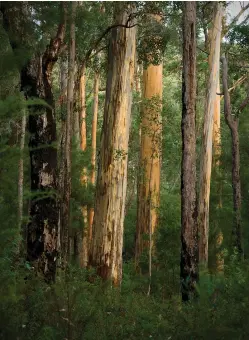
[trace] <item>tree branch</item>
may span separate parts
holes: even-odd
[[[84,60],[85,64],[89,59],[93,50],[96,50],[98,46],[104,37],[114,28],[120,27],[127,28],[132,28],[138,25],[139,24],[133,24],[135,25],[128,26],[128,21],[129,23],[130,19],[128,19],[126,24],[116,24],[108,27],[100,36],[94,43],[92,47],[88,50],[85,56]]]
[[[227,34],[228,32],[235,24],[239,19],[244,12],[249,8],[249,3],[244,7],[242,7],[240,11],[237,15],[227,27]]]

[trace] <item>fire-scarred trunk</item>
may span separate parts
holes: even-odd
[[[36,55],[26,66],[22,71],[21,76],[21,81],[22,89],[28,99],[33,97],[45,100],[47,105],[36,105],[30,107],[30,114],[28,124],[30,135],[29,145],[30,149],[31,185],[32,196],[30,204],[30,221],[27,232],[27,252],[28,260],[31,261],[38,271],[42,273],[47,281],[55,280],[56,262],[58,254],[58,206],[56,198],[57,181],[56,180],[57,161],[56,140],[56,126],[53,95],[51,85],[51,78],[53,66],[57,60],[63,42],[65,27],[65,12],[63,11],[61,24],[59,25],[56,37],[51,40],[43,55]]]

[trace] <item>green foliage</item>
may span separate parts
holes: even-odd
[[[224,276],[211,276],[203,273],[198,289],[199,299],[191,303],[181,305],[178,293],[174,293],[171,297],[165,298],[163,289],[155,295],[148,296],[143,289],[138,290],[138,285],[145,285],[144,279],[135,275],[129,264],[125,265],[123,282],[121,292],[102,283],[93,272],[84,270],[71,266],[66,273],[60,273],[56,285],[49,286],[37,279],[31,269],[25,269],[22,265],[12,270],[7,270],[8,284],[8,290],[1,294],[0,305],[1,318],[0,323],[0,339],[12,338],[27,339],[37,338],[42,340],[67,338],[76,340],[87,339],[138,339],[143,338],[162,339],[209,339],[211,334],[213,339],[245,339],[249,336],[248,327],[248,298],[249,292],[247,283],[249,278],[248,263],[239,264],[235,256],[226,268]]]

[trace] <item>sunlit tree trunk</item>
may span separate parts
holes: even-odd
[[[228,70],[226,58],[223,55],[222,60],[223,69],[222,76],[223,83],[224,101],[224,110],[225,120],[229,128],[231,133],[232,143],[232,180],[233,194],[234,216],[234,223],[232,235],[233,235],[233,246],[235,246],[240,254],[242,254],[241,222],[241,192],[240,169],[240,161],[239,138],[239,134],[238,127],[239,121],[237,115],[233,116],[231,109],[230,96],[228,90]]]
[[[219,68],[218,70],[217,93],[215,101],[214,119],[213,130],[213,168],[216,176],[219,176],[220,172],[221,143],[220,116],[220,99],[221,101],[220,91]],[[224,259],[223,252],[224,251],[220,250],[223,242],[223,234],[219,227],[218,229],[216,239],[216,271],[221,274],[224,270]],[[220,179],[218,179],[216,189],[218,200],[217,208],[220,209],[222,208],[222,183]]]
[[[221,143],[220,124],[220,95],[218,94],[215,99],[214,115],[213,130],[213,153],[214,159],[213,166],[215,167],[219,167],[220,163],[221,149]],[[218,67],[217,74],[217,93],[220,93],[219,69]]]
[[[140,256],[145,248],[149,249],[150,258],[153,244],[153,235],[158,223],[159,197],[160,185],[161,151],[161,134],[162,130],[161,113],[162,107],[161,103],[162,97],[162,63],[158,65],[149,64],[143,71],[143,102],[141,116],[141,135],[140,158],[140,172],[138,180],[138,203],[137,214],[136,237],[136,248],[135,250],[136,264],[138,264]],[[160,21],[158,16],[154,19]]]
[[[182,245],[181,252],[181,283],[182,297],[183,301],[189,300],[196,292],[196,285],[198,277],[198,243],[197,220],[196,191],[196,146],[195,123],[196,89],[196,3],[192,1],[184,2],[183,27],[183,74],[182,97],[182,155],[181,198],[181,241]]]
[[[91,168],[92,166],[90,180],[92,185],[95,185],[96,162],[96,143],[97,131],[98,111],[98,102],[99,82],[99,72],[95,72],[94,81],[94,99],[93,108],[92,129],[92,141],[91,162]],[[92,237],[92,227],[94,214],[94,210],[93,207],[90,207],[89,212],[89,217],[88,221],[89,227],[89,231],[88,240],[89,238],[88,246],[91,241]]]
[[[85,92],[86,86],[86,70],[85,63],[83,63],[81,68],[80,85],[80,104],[81,130],[80,128],[81,134],[81,142],[80,146],[82,151],[86,151],[87,144],[86,117],[86,96]],[[83,229],[83,234],[81,229],[77,236],[77,243],[81,242],[82,243],[79,247],[79,258],[81,267],[86,267],[88,262],[88,221],[87,206],[85,205],[81,207],[83,218],[84,224]],[[87,169],[84,167],[82,170],[81,178],[81,182],[84,187],[87,187]]]
[[[204,122],[201,154],[200,175],[199,201],[198,204],[198,220],[199,242],[199,260],[202,265],[207,266],[208,262],[208,246],[209,224],[209,208],[210,186],[212,159],[212,140],[213,130],[214,112],[216,95],[217,85],[217,74],[219,66],[221,33],[221,22],[223,11],[222,4],[217,3],[216,6],[211,37],[210,54],[210,61],[211,69],[206,97],[204,118]]]
[[[108,63],[108,69],[103,127],[102,130],[98,172],[96,187],[95,208],[90,256],[89,260],[91,265],[97,268],[98,274],[105,280],[111,280],[114,285],[120,285],[122,278],[122,263],[123,231],[124,215],[127,180],[127,169],[128,145],[133,84],[134,70],[135,38],[136,28],[117,27],[112,29],[111,37],[109,46]],[[128,20],[129,14],[132,9],[131,5],[126,5],[119,3],[115,3],[115,24],[120,24],[133,26],[133,19]]]

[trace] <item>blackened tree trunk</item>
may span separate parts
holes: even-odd
[[[232,180],[233,194],[234,216],[234,224],[232,233],[233,239],[233,244],[241,255],[243,251],[242,249],[241,230],[241,192],[240,169],[240,162],[239,139],[238,125],[239,123],[238,116],[232,116],[231,111],[230,95],[228,89],[228,71],[227,62],[225,56],[222,56],[221,60],[222,60],[223,69],[222,76],[223,83],[224,101],[224,110],[225,120],[229,128],[231,133],[232,143]]]
[[[181,251],[181,288],[183,301],[189,300],[196,292],[195,288],[198,277],[198,245],[197,222],[196,189],[196,145],[195,122],[196,88],[196,3],[192,1],[184,2],[183,27],[183,72],[182,95],[182,160],[181,193],[181,242],[182,246]]]
[[[56,126],[53,95],[51,85],[51,76],[53,67],[58,58],[62,45],[65,29],[65,12],[63,7],[63,15],[55,38],[51,39],[50,43],[47,47],[44,55],[36,55],[26,66],[22,71],[21,78],[22,89],[27,98],[38,98],[44,100],[47,104],[46,106],[42,105],[31,106],[28,125],[30,134],[29,148],[30,146],[31,185],[32,196],[30,206],[30,221],[27,232],[27,253],[28,259],[35,267],[38,272],[42,273],[46,281],[50,281],[55,279],[56,267],[56,262],[58,254],[58,206],[56,196],[57,183],[56,179],[57,161],[57,152],[55,144],[56,140]]]

